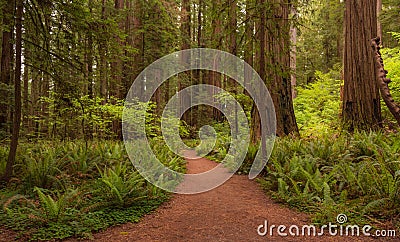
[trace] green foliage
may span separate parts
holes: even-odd
[[[390,91],[395,101],[398,103],[400,102],[400,47],[397,43],[397,46],[393,48],[385,48],[381,49],[382,57],[384,61],[384,67],[388,72],[387,77],[391,79],[392,82],[389,85]],[[383,117],[393,122],[396,122],[386,106],[382,100],[382,111]],[[400,41],[400,33],[392,33],[393,37],[398,41]]]
[[[311,136],[318,136],[326,134],[339,127],[340,94],[340,87],[341,81],[333,78],[337,74],[333,71],[324,75],[322,72],[317,71],[316,74],[317,81],[314,82],[304,87],[298,87],[298,95],[294,102],[295,114],[299,129],[302,135]]]
[[[153,210],[168,198],[168,194],[144,180],[133,167],[122,143],[118,141],[81,141],[77,140],[73,142],[39,142],[35,144],[21,143],[17,158],[15,173],[17,178],[9,186],[0,191],[0,205],[4,208],[0,210],[0,225],[17,231],[20,235],[35,240],[44,240],[61,239],[73,236],[83,238],[90,238],[92,233],[116,224],[131,222],[137,222],[141,216]],[[151,142],[159,160],[173,170],[184,172],[185,161],[171,152],[166,145],[155,140]],[[0,145],[0,152],[7,152],[6,148]]]
[[[337,65],[341,63],[342,59],[341,52],[343,40],[343,21],[344,1],[328,0],[320,1],[310,0],[306,1],[299,1],[298,4],[300,5],[298,9],[299,13],[298,17],[299,19],[297,43],[296,45],[297,49],[296,54],[297,60],[296,75],[298,85],[307,85],[314,81],[317,77],[317,70],[327,73]]]
[[[400,212],[397,205],[400,200],[400,186],[399,140],[398,136],[379,133],[357,133],[352,136],[343,135],[338,137],[326,135],[322,138],[312,138],[308,140],[291,139],[287,138],[277,140],[273,153],[266,168],[266,176],[260,180],[261,184],[276,198],[290,205],[313,213],[315,222],[321,224],[334,221],[336,215],[340,213],[351,214],[354,220],[362,221],[366,218],[362,215],[367,214],[377,219],[396,219]]]
[[[100,172],[101,176],[100,181],[105,184],[103,191],[108,197],[108,201],[112,204],[124,207],[126,207],[132,204],[136,201],[144,198],[144,178],[141,177],[138,172],[134,171],[132,166],[128,166],[121,163],[112,168],[107,168]]]

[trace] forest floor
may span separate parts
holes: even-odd
[[[113,227],[94,235],[95,241],[174,241],[340,241],[388,241],[383,238],[377,239],[362,237],[313,237],[308,236],[292,237],[278,237],[276,227],[272,238],[268,235],[263,237],[257,234],[257,227],[268,220],[268,225],[298,225],[301,235],[301,226],[311,223],[308,215],[293,210],[275,202],[267,196],[256,181],[249,180],[247,176],[235,175],[225,183],[217,188],[207,192],[193,195],[174,195],[171,200],[163,205],[151,214],[147,215],[138,223],[130,223]],[[201,173],[214,168],[218,164],[207,159],[196,157],[194,151],[190,153],[192,159],[187,159],[187,172],[191,174]],[[66,241],[79,241],[70,239]]]

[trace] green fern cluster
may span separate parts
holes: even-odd
[[[399,144],[400,140],[397,136],[370,132],[372,133],[358,133],[351,136],[328,137],[317,139],[304,140],[296,139],[278,139],[270,160],[265,170],[266,175],[259,182],[276,198],[300,209],[316,213],[315,217],[324,218],[327,222],[335,220],[331,217],[325,215],[329,214],[334,215],[341,209],[361,219],[363,215],[373,216],[378,219],[397,218],[400,213],[398,206],[400,202],[400,173]]]
[[[47,240],[67,238],[72,236],[90,238],[91,233],[118,223],[135,222],[144,214],[151,211],[167,198],[168,194],[144,180],[134,168],[128,156],[123,143],[118,141],[77,141],[71,142],[38,142],[34,144],[21,143],[18,153],[15,174],[16,179],[7,187],[0,191],[0,226],[6,226],[33,240]],[[151,145],[160,160],[172,170],[185,172],[185,161],[171,152],[165,144],[153,141]],[[0,153],[7,149],[0,146]],[[0,159],[0,168],[3,163]]]

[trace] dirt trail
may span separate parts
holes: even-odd
[[[296,225],[301,226],[310,223],[308,216],[297,212],[278,204],[267,197],[257,183],[244,176],[235,175],[222,186],[208,192],[194,195],[174,195],[172,199],[154,212],[146,216],[138,224],[127,224],[110,228],[93,236],[95,241],[197,241],[378,241],[378,239],[350,237],[293,237],[289,236],[285,238],[277,236],[270,237],[269,235],[262,237],[258,235],[257,230],[258,226],[268,219],[268,224],[282,225]],[[187,169],[190,174],[200,173],[211,169],[218,164],[203,158],[197,159],[192,151],[193,159],[188,159]],[[278,234],[275,229],[274,234]]]

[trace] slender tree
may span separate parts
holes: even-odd
[[[21,95],[21,89],[22,55],[22,28],[23,6],[23,0],[17,0],[16,5],[16,28],[15,51],[15,71],[14,94],[14,99],[15,105],[13,119],[12,139],[11,140],[10,149],[5,171],[3,176],[3,180],[7,182],[9,181],[13,173],[13,169],[16,157],[16,153],[18,144],[20,128],[22,108]]]

